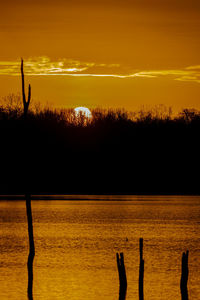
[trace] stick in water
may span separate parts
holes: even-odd
[[[139,242],[140,252],[140,259],[139,276],[139,300],[143,300],[144,299],[143,288],[144,272],[144,267],[143,250],[143,238],[140,238]]]
[[[123,253],[120,253],[120,257],[118,253],[116,255],[117,260],[117,264],[119,277],[119,281],[120,285],[119,290],[119,300],[125,300],[126,296],[127,287],[127,283],[126,272],[124,262],[124,257]]]
[[[189,252],[187,249],[186,253],[184,252],[183,251],[182,258],[182,271],[180,284],[181,294],[182,300],[188,300],[188,291],[187,286],[189,270],[188,267],[188,258]]]

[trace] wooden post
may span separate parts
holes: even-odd
[[[144,268],[143,251],[143,238],[140,238],[139,242],[140,254],[140,258],[139,275],[139,300],[143,300],[144,298],[143,288],[144,272]]]
[[[117,260],[117,264],[119,277],[119,300],[124,300],[126,299],[127,283],[126,272],[124,262],[124,257],[123,253],[120,253],[120,257],[118,253],[116,255]]]
[[[28,111],[29,106],[31,98],[31,87],[29,83],[28,94],[28,99],[26,102],[25,87],[24,78],[23,63],[23,59],[21,59],[21,70],[22,86],[22,96],[23,100],[24,112],[24,117],[26,118]]]
[[[187,249],[186,253],[184,252],[183,251],[182,258],[182,271],[180,283],[180,287],[182,300],[188,300],[188,291],[187,286],[189,270],[188,267],[188,258],[189,252]]]
[[[34,238],[33,233],[32,215],[31,204],[31,200],[30,195],[27,194],[25,197],[26,197],[26,209],[28,225],[29,244],[29,254],[27,263],[28,273],[28,287],[27,291],[28,297],[29,300],[33,300],[33,262],[35,254]]]

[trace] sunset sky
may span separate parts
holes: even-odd
[[[34,99],[43,103],[48,102],[55,106],[70,107],[79,106],[124,108],[128,110],[133,110],[145,106],[152,106],[160,104],[172,106],[176,111],[186,107],[200,108],[200,0],[73,0],[28,0],[9,0],[0,2],[0,96],[21,92],[20,71],[20,57],[24,58],[26,82],[32,84],[32,94]]]

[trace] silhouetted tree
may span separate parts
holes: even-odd
[[[29,244],[29,254],[27,263],[28,273],[28,287],[27,291],[29,300],[33,300],[33,262],[35,254],[34,238],[33,233],[32,215],[31,204],[31,198],[28,192],[25,196],[26,200],[26,209],[28,226]],[[21,67],[22,87],[22,92],[24,111],[24,118],[26,118],[28,111],[29,106],[31,97],[31,87],[29,83],[28,95],[28,99],[26,102],[25,89],[24,79],[23,64],[23,59],[21,59]],[[25,165],[25,174],[27,174],[31,171],[27,169],[27,165]],[[25,189],[27,189],[28,183],[26,178],[25,181]],[[27,156],[26,159],[27,161]]]
[[[30,102],[31,98],[31,87],[29,83],[28,94],[28,99],[26,102],[25,87],[24,78],[23,63],[23,59],[21,59],[21,69],[22,85],[22,95],[23,99],[24,113],[24,117],[28,116],[27,115]]]

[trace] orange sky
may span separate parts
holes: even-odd
[[[195,107],[200,109],[200,61],[199,57],[200,49],[200,0],[95,0],[91,1],[77,0],[39,0],[32,1],[22,0],[8,0],[0,4],[0,83],[1,95],[19,92],[21,87],[19,74],[20,57],[24,57],[25,65],[26,80],[31,83],[34,99],[43,102],[49,101],[56,106],[123,107],[130,110],[146,105],[164,104],[179,109],[186,107]]]

